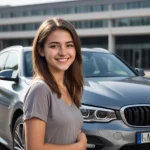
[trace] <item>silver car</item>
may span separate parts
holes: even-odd
[[[86,134],[88,139],[88,149],[99,150],[150,150],[150,79],[145,77],[144,76],[144,71],[138,68],[134,69],[118,57],[106,50],[99,48],[82,48],[83,70],[85,84],[83,93],[81,111],[84,119],[83,130]],[[23,113],[22,109],[23,107],[23,101],[25,93],[32,79],[32,68],[31,47],[13,46],[0,51],[0,142],[10,149],[15,150],[25,150],[23,123],[22,117]]]

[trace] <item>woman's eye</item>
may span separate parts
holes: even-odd
[[[55,45],[51,45],[50,48],[57,48],[59,46]]]
[[[69,44],[69,45],[66,46],[68,47],[74,47],[74,45],[73,44]]]

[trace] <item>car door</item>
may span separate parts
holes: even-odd
[[[3,124],[2,126],[3,120],[2,119],[4,115],[4,110],[3,112],[4,108],[4,105],[2,97],[2,93],[3,81],[0,80],[0,141],[2,136],[3,130],[2,128]],[[4,66],[8,56],[8,52],[4,52],[0,54],[0,73],[4,70]]]
[[[15,97],[17,97],[17,94],[14,89],[18,88],[17,87],[17,85],[14,81],[0,80],[0,134],[2,135],[0,135],[4,142],[11,142],[9,141],[10,137],[10,129],[9,122],[10,118],[9,117],[11,116],[12,106],[15,100]],[[7,59],[3,68],[3,73],[6,70],[10,70],[12,69],[14,73],[15,72],[18,70],[18,61],[19,63],[18,53],[15,51],[10,51]],[[9,74],[10,76],[12,75],[10,74]],[[8,77],[8,74],[7,75]],[[5,78],[5,75],[4,76]]]

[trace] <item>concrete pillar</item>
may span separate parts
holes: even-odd
[[[116,52],[115,47],[115,36],[114,36],[110,33],[109,32],[108,39],[108,49],[110,52],[115,53]]]
[[[110,52],[115,53],[116,52],[115,47],[115,36],[112,34],[111,29],[113,26],[113,20],[111,19],[109,19],[108,22],[109,33],[108,38],[108,49]],[[112,4],[110,4],[108,8],[109,8],[110,15],[111,17],[112,9]]]

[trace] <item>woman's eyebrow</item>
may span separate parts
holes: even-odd
[[[59,42],[54,42],[56,41],[48,43],[48,45],[53,44],[59,44]]]
[[[55,44],[61,44],[58,42],[53,41],[53,42],[48,43],[48,45]],[[67,42],[66,43],[66,44],[73,43],[73,41],[69,41]]]
[[[69,41],[65,43],[69,44],[67,43],[73,43],[73,41]]]

